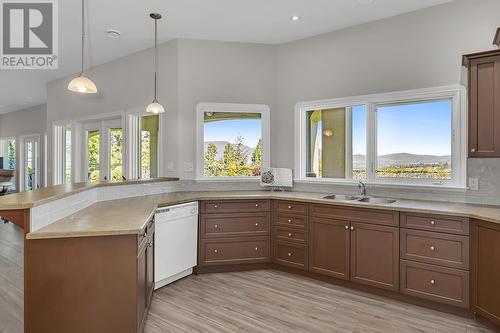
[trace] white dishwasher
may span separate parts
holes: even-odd
[[[191,202],[173,206],[158,208],[155,215],[155,289],[160,288],[170,283],[189,275],[193,273],[193,268],[197,263],[198,202]]]

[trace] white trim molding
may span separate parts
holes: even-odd
[[[261,104],[247,104],[225,103],[200,103],[197,105],[196,116],[196,181],[238,181],[259,180],[261,177],[206,177],[204,174],[204,112],[226,112],[249,113],[256,113],[261,114],[262,126],[262,146],[263,150],[262,163],[262,167],[270,167],[270,110],[269,106]]]
[[[349,107],[356,105],[367,105],[366,126],[366,157],[367,183],[384,186],[417,187],[427,187],[448,189],[452,188],[461,189],[466,188],[466,167],[467,113],[466,92],[464,87],[460,85],[446,86],[393,92],[333,99],[304,102],[298,103],[295,108],[294,163],[296,177],[295,181],[311,183],[346,184],[354,184],[358,182],[352,179],[328,178],[320,179],[306,178],[306,153],[305,112],[316,110]],[[452,100],[451,156],[452,172],[451,180],[381,178],[376,176],[377,148],[377,107],[381,105],[394,104],[414,103],[441,100]]]

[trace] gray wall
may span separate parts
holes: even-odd
[[[278,46],[191,40],[177,40],[161,45],[160,78],[160,99],[168,110],[163,122],[165,133],[164,166],[167,161],[173,162],[175,170],[163,170],[162,174],[179,176],[185,179],[194,179],[195,172],[184,172],[184,162],[196,162],[195,149],[195,106],[200,102],[262,103],[271,106],[271,161],[274,166],[293,167],[293,114],[296,103],[304,101],[463,83],[465,71],[461,67],[461,54],[491,49],[493,34],[500,22],[500,0],[458,0],[446,4]],[[48,84],[48,127],[55,120],[70,119],[87,115],[143,107],[150,102],[152,90],[152,51],[146,50],[94,68],[90,74],[100,90],[98,96],[83,96],[70,93],[65,89],[70,77]],[[480,192],[453,192],[436,195],[436,198],[475,201],[499,201],[491,196],[500,195],[500,160],[476,160],[469,160],[469,176],[480,176]],[[330,191],[353,191],[351,187],[313,186],[299,185],[299,189]],[[375,193],[408,196],[419,193],[380,189],[372,189]]]
[[[16,188],[19,189],[19,173],[20,147],[20,136],[33,135],[40,135],[40,162],[41,166],[40,171],[42,185],[45,185],[44,172],[44,166],[45,162],[43,153],[45,148],[44,143],[44,136],[46,132],[46,126],[47,108],[45,104],[18,111],[0,115],[0,138],[14,137],[16,140],[16,165],[18,166],[16,172]]]

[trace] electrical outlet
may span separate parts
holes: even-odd
[[[193,162],[184,162],[184,171],[187,172],[192,172],[194,171],[194,167]]]
[[[477,178],[469,178],[469,189],[472,191],[478,191],[479,189],[479,179]]]

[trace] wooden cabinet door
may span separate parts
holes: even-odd
[[[469,66],[469,157],[500,157],[500,55],[471,59]]]
[[[350,226],[349,222],[338,220],[318,218],[311,218],[309,222],[310,233],[309,270],[313,272],[347,280],[349,279],[349,250]]]
[[[154,240],[155,234],[154,229],[148,229],[150,233],[148,235],[149,241],[146,248],[146,302],[146,306],[149,308],[153,293],[154,289]]]
[[[147,304],[147,264],[147,256],[146,252],[147,246],[147,239],[145,239],[139,246],[137,261],[137,332],[142,332],[144,325],[146,316]]]
[[[481,221],[474,220],[472,227],[472,251],[471,255],[472,293],[472,310],[482,316],[494,322],[495,324],[500,325],[500,299],[499,295],[500,291],[500,225]]]
[[[351,223],[351,280],[355,282],[395,291],[399,291],[399,228],[361,223]]]

